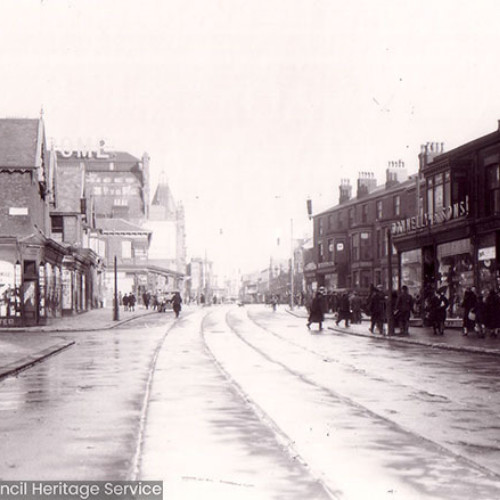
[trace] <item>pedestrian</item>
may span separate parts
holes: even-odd
[[[351,325],[349,324],[351,317],[351,312],[350,301],[348,292],[345,292],[340,299],[338,312],[338,316],[336,322],[337,327],[343,319],[345,323],[345,327],[349,327]]]
[[[386,312],[386,303],[384,294],[380,285],[372,290],[372,294],[368,306],[371,322],[369,330],[371,333],[375,333],[376,328],[380,334],[384,334],[384,323]]]
[[[480,339],[485,337],[485,302],[484,298],[485,292],[481,291],[477,296],[476,304],[474,309],[475,315],[475,324],[474,329]]]
[[[149,309],[150,297],[150,296],[149,292],[144,292],[142,296],[143,303],[147,311]]]
[[[446,318],[446,311],[449,305],[449,301],[444,293],[444,288],[439,289],[441,290],[435,292],[429,301],[429,319],[432,326],[434,335],[444,335],[444,326]]]
[[[488,332],[491,337],[496,337],[497,333],[500,328],[500,298],[498,294],[493,287],[491,288],[485,300],[484,311],[484,322],[487,334]]]
[[[131,292],[129,295],[129,301],[128,299],[129,306],[129,310],[131,311],[135,311],[135,307],[136,299],[135,295]]]
[[[414,300],[411,294],[410,294],[406,285],[403,285],[401,289],[401,293],[398,295],[395,306],[396,310],[396,316],[398,319],[401,334],[405,335],[409,335],[409,328],[411,313],[414,312]]]
[[[475,309],[477,302],[477,297],[476,292],[474,287],[467,287],[465,291],[461,305],[463,309],[463,335],[467,336],[470,331],[474,330],[476,319],[476,313]]]
[[[171,303],[172,301],[173,308],[175,315],[176,318],[179,318],[179,316],[181,309],[182,299],[179,292],[175,292],[174,297],[173,296]]]
[[[319,289],[312,301],[310,308],[310,312],[307,325],[307,328],[310,329],[311,323],[319,323],[319,330],[322,330],[322,324],[324,320],[324,316],[326,307],[325,300],[322,289]]]
[[[124,311],[127,311],[129,308],[129,296],[126,292],[122,299],[122,302],[124,307]]]
[[[350,303],[352,314],[351,322],[354,324],[361,324],[362,316],[362,303],[361,299],[357,293],[353,291],[352,297],[351,295]]]
[[[276,311],[277,307],[277,298],[274,294],[271,299],[271,304],[273,311]]]

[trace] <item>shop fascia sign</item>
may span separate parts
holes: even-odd
[[[426,213],[397,221],[391,224],[391,233],[394,235],[399,235],[408,233],[416,230],[441,224],[454,219],[466,218],[469,214],[469,198],[467,195],[465,199],[452,205],[443,208],[437,212],[431,213]]]

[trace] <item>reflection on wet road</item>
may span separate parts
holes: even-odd
[[[67,334],[77,342],[73,347],[15,376],[0,381],[0,475],[4,480],[29,479],[82,479],[124,479],[128,477],[137,443],[138,425],[142,409],[142,400],[154,350],[166,332],[166,318],[156,318],[130,324],[124,329]]]

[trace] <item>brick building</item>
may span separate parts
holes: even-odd
[[[70,223],[66,232],[69,239],[63,238],[57,228],[52,234],[51,212],[59,209],[59,199],[63,203],[64,195],[58,198],[57,165],[55,153],[47,147],[44,122],[40,119],[0,119],[0,324],[14,326],[40,324],[46,321],[47,317],[59,315],[66,311],[70,312],[84,310],[92,306],[95,290],[94,282],[97,274],[98,260],[93,252],[84,248],[74,232],[70,239]],[[64,225],[56,214],[55,225],[62,229]]]
[[[330,290],[335,290],[347,288],[357,290],[364,294],[368,293],[370,285],[388,287],[388,242],[387,233],[393,223],[408,213],[413,213],[416,202],[417,176],[409,177],[403,161],[389,162],[386,172],[386,182],[379,187],[373,174],[368,172],[359,173],[356,195],[352,197],[352,187],[349,180],[342,180],[339,189],[339,204],[313,216],[314,232],[314,261],[305,263],[307,293],[311,295],[317,287],[323,286]],[[392,256],[393,272],[393,283],[397,287],[397,255]]]

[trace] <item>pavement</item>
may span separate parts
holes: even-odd
[[[398,333],[400,329],[396,329],[396,334],[390,336],[370,333],[369,329],[370,323],[368,318],[364,318],[360,324],[352,324],[345,328],[343,320],[338,327],[333,314],[326,314],[323,327],[335,331],[357,336],[376,338],[383,342],[425,345],[434,348],[446,350],[480,353],[494,355],[500,355],[500,336],[480,338],[475,332],[464,336],[461,328],[445,328],[444,335],[438,336],[433,334],[432,328],[417,326],[410,326],[409,335],[402,335]],[[293,310],[287,309],[290,314],[302,318],[306,321],[308,316],[307,310],[303,307],[295,307]],[[318,324],[311,324],[311,331],[318,330]]]
[[[75,340],[70,334],[76,332],[106,330],[115,328],[136,318],[150,314],[160,314],[155,311],[138,306],[135,311],[119,311],[119,320],[113,320],[113,308],[109,307],[91,310],[77,315],[49,319],[46,325],[29,327],[13,328],[0,328],[0,380],[8,376],[12,376],[57,353],[70,347],[75,344]],[[166,312],[161,314],[172,314],[172,312]]]

